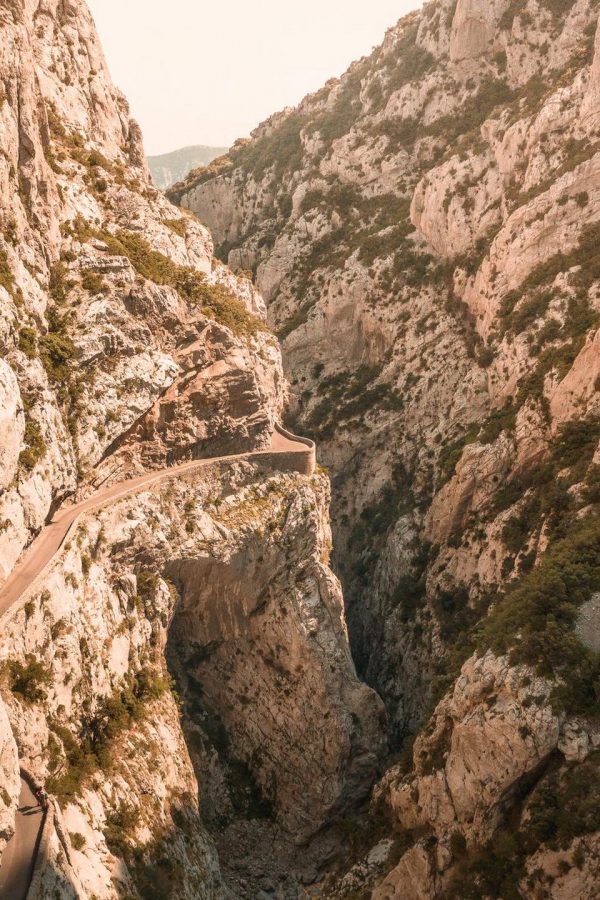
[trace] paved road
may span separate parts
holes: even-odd
[[[2,855],[0,870],[0,900],[25,900],[33,872],[36,849],[45,817],[27,781],[21,777],[21,789],[19,805],[15,823],[15,833]]]
[[[71,524],[79,514],[93,509],[111,499],[117,500],[143,487],[167,478],[172,478],[189,470],[220,461],[231,461],[259,456],[263,451],[255,451],[236,455],[192,461],[163,470],[153,471],[121,483],[102,489],[78,504],[65,506],[56,513],[51,523],[41,531],[0,591],[0,617],[4,614],[21,596],[34,579],[38,576],[60,547]],[[278,453],[307,453],[307,447],[303,444],[293,440],[274,430],[271,441],[271,451]]]

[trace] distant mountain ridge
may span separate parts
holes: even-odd
[[[228,149],[201,145],[193,145],[160,155],[147,157],[154,184],[157,188],[164,190],[188,175],[191,170],[201,166],[206,166],[216,158],[226,153]]]

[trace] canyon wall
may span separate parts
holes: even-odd
[[[598,780],[597,643],[583,625],[598,588],[597,567],[600,382],[598,376],[600,186],[598,11],[589,0],[498,2],[436,0],[398,22],[375,51],[297,106],[276,114],[222,157],[173,188],[169,195],[211,227],[220,256],[239,273],[251,271],[267,303],[269,321],[282,341],[285,372],[292,385],[291,416],[297,428],[318,440],[333,486],[334,566],[342,578],[351,642],[360,675],[380,693],[387,707],[392,743],[404,756],[377,788],[360,861],[330,883],[330,896],[419,897],[595,897],[598,822],[583,785]],[[387,833],[374,824],[379,814],[387,823]]]
[[[169,468],[183,461],[267,449],[287,393],[277,339],[265,322],[265,304],[250,280],[214,259],[212,237],[193,215],[177,210],[149,181],[139,129],[110,79],[90,14],[81,0],[5,0],[0,12],[0,592],[21,556],[60,506],[153,469],[167,477],[87,513],[57,555],[42,582],[4,615],[0,645],[0,853],[14,834],[21,768],[49,788],[54,812],[39,876],[39,897],[105,899],[121,897],[188,898],[254,897],[264,883],[293,898],[315,874],[297,851],[334,818],[345,815],[367,799],[385,747],[383,708],[375,693],[357,680],[348,645],[340,585],[329,567],[328,480],[324,474],[283,473],[263,459],[217,463],[185,477],[169,477]]]
[[[45,578],[43,590],[5,616],[0,653],[6,672],[4,705],[18,752],[18,764],[46,785],[58,802],[58,823],[43,884],[48,898],[59,885],[65,896],[110,897],[148,890],[153,878],[182,897],[244,896],[243,885],[224,886],[209,826],[227,843],[227,831],[244,829],[251,841],[253,828],[279,825],[296,840],[309,838],[335,811],[339,814],[366,796],[383,748],[379,708],[370,691],[356,680],[347,648],[340,588],[326,564],[329,540],[327,483],[323,476],[273,475],[255,463],[219,463],[118,501],[84,517]],[[232,841],[226,864],[248,863]],[[16,763],[13,746],[12,783]]]

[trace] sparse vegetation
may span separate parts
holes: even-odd
[[[33,359],[37,357],[38,351],[37,333],[34,328],[28,326],[21,328],[19,334],[19,348],[25,355],[29,359]]]
[[[358,520],[352,530],[348,543],[352,556],[351,570],[353,578],[360,584],[366,584],[376,564],[383,540],[390,528],[400,516],[409,512],[415,507],[415,500],[412,487],[412,478],[402,463],[397,463],[393,468],[389,482],[384,486],[377,498],[363,509]],[[408,602],[417,602],[419,595],[419,588],[422,571],[416,561],[405,585],[410,588],[412,596]],[[401,597],[396,597],[392,602],[400,603]],[[428,547],[423,552],[427,555]]]
[[[49,286],[49,293],[56,305],[60,305],[64,303],[71,285],[67,277],[67,269],[62,261],[55,264],[50,271]]]
[[[457,465],[462,457],[464,449],[467,445],[477,442],[479,433],[479,428],[474,426],[463,434],[461,437],[447,445],[442,449],[439,460],[440,480],[438,487],[452,478],[455,472]]]
[[[314,301],[307,301],[302,304],[298,308],[285,322],[277,331],[277,336],[280,341],[284,341],[287,336],[307,322],[311,310],[315,306],[316,300]]]
[[[585,649],[574,633],[573,626],[579,606],[600,589],[600,518],[594,516],[574,529],[570,535],[557,542],[543,557],[537,567],[509,587],[479,629],[477,644],[482,651],[491,647],[498,655],[509,652],[513,663],[526,663],[556,681],[555,703],[569,712],[585,712],[595,709],[599,699],[600,657]]]
[[[84,721],[77,736],[59,722],[52,723],[52,742],[51,777],[48,781],[48,789],[60,798],[69,798],[78,794],[85,779],[99,769],[107,772],[111,768],[113,751],[117,738],[136,723],[142,720],[148,703],[159,698],[170,686],[170,682],[160,673],[150,670],[144,670],[128,681],[123,688],[100,703],[95,713]]]
[[[12,693],[18,696],[26,702],[32,704],[42,701],[46,695],[46,688],[51,684],[51,673],[33,654],[26,656],[25,664],[18,661],[9,661],[8,666],[9,686]]]
[[[106,284],[101,275],[93,270],[87,269],[82,274],[82,287],[92,295],[103,292],[106,288]]]
[[[222,285],[208,283],[204,276],[194,269],[176,264],[168,257],[153,249],[147,241],[139,235],[122,230],[115,235],[105,232],[98,235],[108,246],[109,252],[129,258],[133,266],[142,276],[158,284],[172,286],[193,306],[199,307],[206,316],[215,320],[229,328],[237,335],[250,335],[260,331],[268,330],[266,325],[257,317],[247,311],[244,305]]]
[[[119,857],[124,857],[130,848],[130,844],[132,833],[140,820],[140,815],[138,810],[134,807],[123,803],[119,808],[107,816],[106,825],[104,829],[104,834],[107,846],[111,853]]]
[[[268,169],[272,167],[274,177],[279,178],[285,173],[299,167],[302,161],[303,149],[299,133],[309,119],[300,113],[292,113],[285,116],[280,123],[266,130],[262,136],[250,142],[238,141],[230,152],[229,157],[233,166],[240,166],[248,173],[258,179],[264,176]],[[218,160],[211,163],[212,168],[218,163],[220,169],[218,175],[230,168],[223,162]]]
[[[49,310],[49,332],[40,339],[40,356],[45,369],[51,382],[62,385],[65,391],[72,380],[73,372],[72,365],[76,356],[76,348],[66,329],[65,321],[55,314],[53,310]]]
[[[0,287],[3,287],[9,294],[13,294],[15,287],[15,283],[13,274],[8,261],[8,256],[4,250],[0,249]]]
[[[443,893],[444,900],[479,900],[482,896],[507,900],[520,900],[523,894],[519,886],[523,881],[533,893],[537,879],[544,876],[544,869],[536,869],[527,877],[525,861],[543,845],[554,851],[568,848],[575,838],[595,833],[600,827],[600,806],[599,785],[600,755],[596,750],[584,763],[549,767],[531,793],[525,806],[526,812],[517,828],[514,822],[500,827],[490,842],[478,852],[458,855],[459,866],[448,891]],[[575,853],[575,866],[583,861]]]
[[[183,238],[185,238],[187,234],[187,230],[188,226],[186,221],[184,217],[176,219],[168,219],[164,221],[164,224],[171,229],[174,233]]]
[[[229,172],[235,167],[231,158],[225,155],[217,158],[211,162],[208,166],[198,168],[189,173],[185,180],[173,186],[167,191],[167,195],[172,202],[176,204],[180,204],[184,193],[197,187],[207,181]]]
[[[86,838],[81,833],[75,832],[70,832],[69,836],[72,847],[77,851],[82,851],[86,845]]]
[[[45,456],[47,452],[47,446],[43,438],[39,425],[28,415],[26,421],[24,439],[27,446],[20,452],[19,459],[19,467],[27,473],[30,473],[35,467]]]
[[[352,372],[341,372],[323,379],[319,386],[319,392],[322,396],[306,420],[306,426],[310,434],[320,440],[330,439],[341,422],[360,421],[373,409],[398,410],[402,408],[402,401],[397,391],[388,384],[377,380],[381,377],[381,369],[363,366]]]

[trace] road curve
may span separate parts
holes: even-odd
[[[270,449],[239,454],[191,461],[162,470],[148,472],[141,476],[101,489],[85,500],[77,504],[68,505],[58,510],[50,523],[39,534],[0,590],[0,618],[12,607],[49,563],[60,548],[74,520],[81,514],[96,508],[111,500],[117,500],[154,483],[163,481],[216,462],[228,462],[264,457],[269,454],[296,454],[314,457],[314,444],[306,439],[298,438],[276,425],[272,433]]]
[[[0,870],[0,900],[26,900],[34,869],[37,850],[46,816],[40,808],[28,780],[22,776],[19,804],[15,822],[15,832],[2,855]]]

